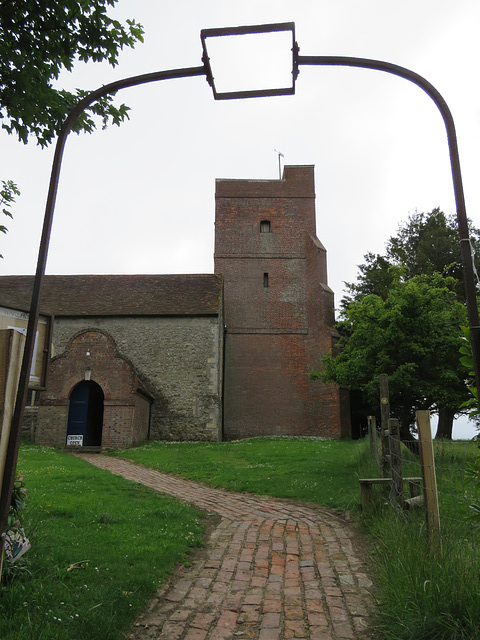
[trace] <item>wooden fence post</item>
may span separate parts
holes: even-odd
[[[375,416],[369,416],[367,417],[370,448],[370,452],[376,463],[378,467],[379,465],[378,439],[377,433],[376,420]]]
[[[426,410],[416,411],[416,420],[418,429],[420,453],[426,514],[426,522],[427,534],[430,542],[440,543],[440,520],[436,477],[433,446],[430,421],[430,411]]]
[[[384,477],[388,477],[390,473],[389,466],[389,442],[388,421],[390,417],[389,392],[388,385],[388,374],[380,374],[379,378],[380,390],[381,431],[382,435],[381,439],[382,451],[382,471]]]
[[[395,418],[390,418],[388,424],[389,424],[390,438],[390,468],[392,483],[392,488],[395,499],[400,506],[403,506],[403,480],[402,467],[401,446],[399,432],[399,421]]]
[[[0,491],[1,493],[5,464],[5,460],[16,396],[25,341],[25,337],[17,331],[10,329],[0,331]]]
[[[18,385],[20,370],[25,342],[25,337],[16,330],[0,330],[0,494],[2,489],[6,455],[10,432],[11,421],[15,405],[15,401]],[[0,582],[1,584],[4,554],[4,539],[0,539]]]

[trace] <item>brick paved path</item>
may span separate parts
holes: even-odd
[[[198,508],[221,516],[219,524],[213,531],[205,547],[188,568],[182,567],[153,599],[129,637],[134,640],[223,640],[230,639],[273,640],[288,639],[321,640],[358,640],[371,637],[368,628],[368,616],[372,609],[371,582],[366,573],[364,563],[352,546],[353,534],[345,523],[330,513],[314,506],[224,491],[154,471],[121,459],[94,454],[81,454],[82,458],[97,466],[173,496]]]

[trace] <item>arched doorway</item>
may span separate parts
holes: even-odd
[[[101,388],[96,382],[90,381],[82,381],[75,386],[70,395],[69,410],[67,430],[67,445],[88,446],[101,446],[102,437],[104,404],[104,394]]]

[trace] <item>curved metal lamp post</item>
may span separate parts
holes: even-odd
[[[156,72],[124,79],[101,87],[81,100],[68,116],[59,133],[53,163],[32,297],[23,359],[15,408],[7,451],[0,503],[0,534],[5,532],[16,469],[24,409],[27,397],[30,367],[33,355],[36,328],[39,314],[39,305],[42,282],[45,269],[62,158],[66,140],[77,117],[98,98],[125,88],[167,79],[183,78],[204,75],[212,87],[215,99],[228,99],[293,94],[299,66],[344,66],[370,69],[387,72],[413,82],[427,93],[439,109],[446,127],[457,212],[457,217],[461,246],[461,252],[465,278],[466,298],[477,387],[480,388],[480,332],[474,275],[455,127],[450,110],[439,92],[421,76],[405,68],[389,63],[373,60],[348,57],[324,56],[300,56],[295,37],[294,23],[285,23],[259,26],[201,30],[201,37],[204,53],[202,66],[175,70]],[[240,91],[229,93],[217,92],[206,46],[207,37],[215,37],[271,33],[281,31],[292,31],[292,86],[281,89],[263,89],[255,91]]]

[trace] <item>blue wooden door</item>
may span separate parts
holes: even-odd
[[[67,428],[67,445],[88,446],[100,446],[102,437],[103,421],[104,396],[101,387],[96,383],[92,381],[82,381],[73,388],[70,397],[69,414]]]
[[[67,444],[73,444],[84,445],[87,426],[89,399],[89,385],[87,380],[76,385],[70,396],[70,401],[68,421],[67,432]]]

